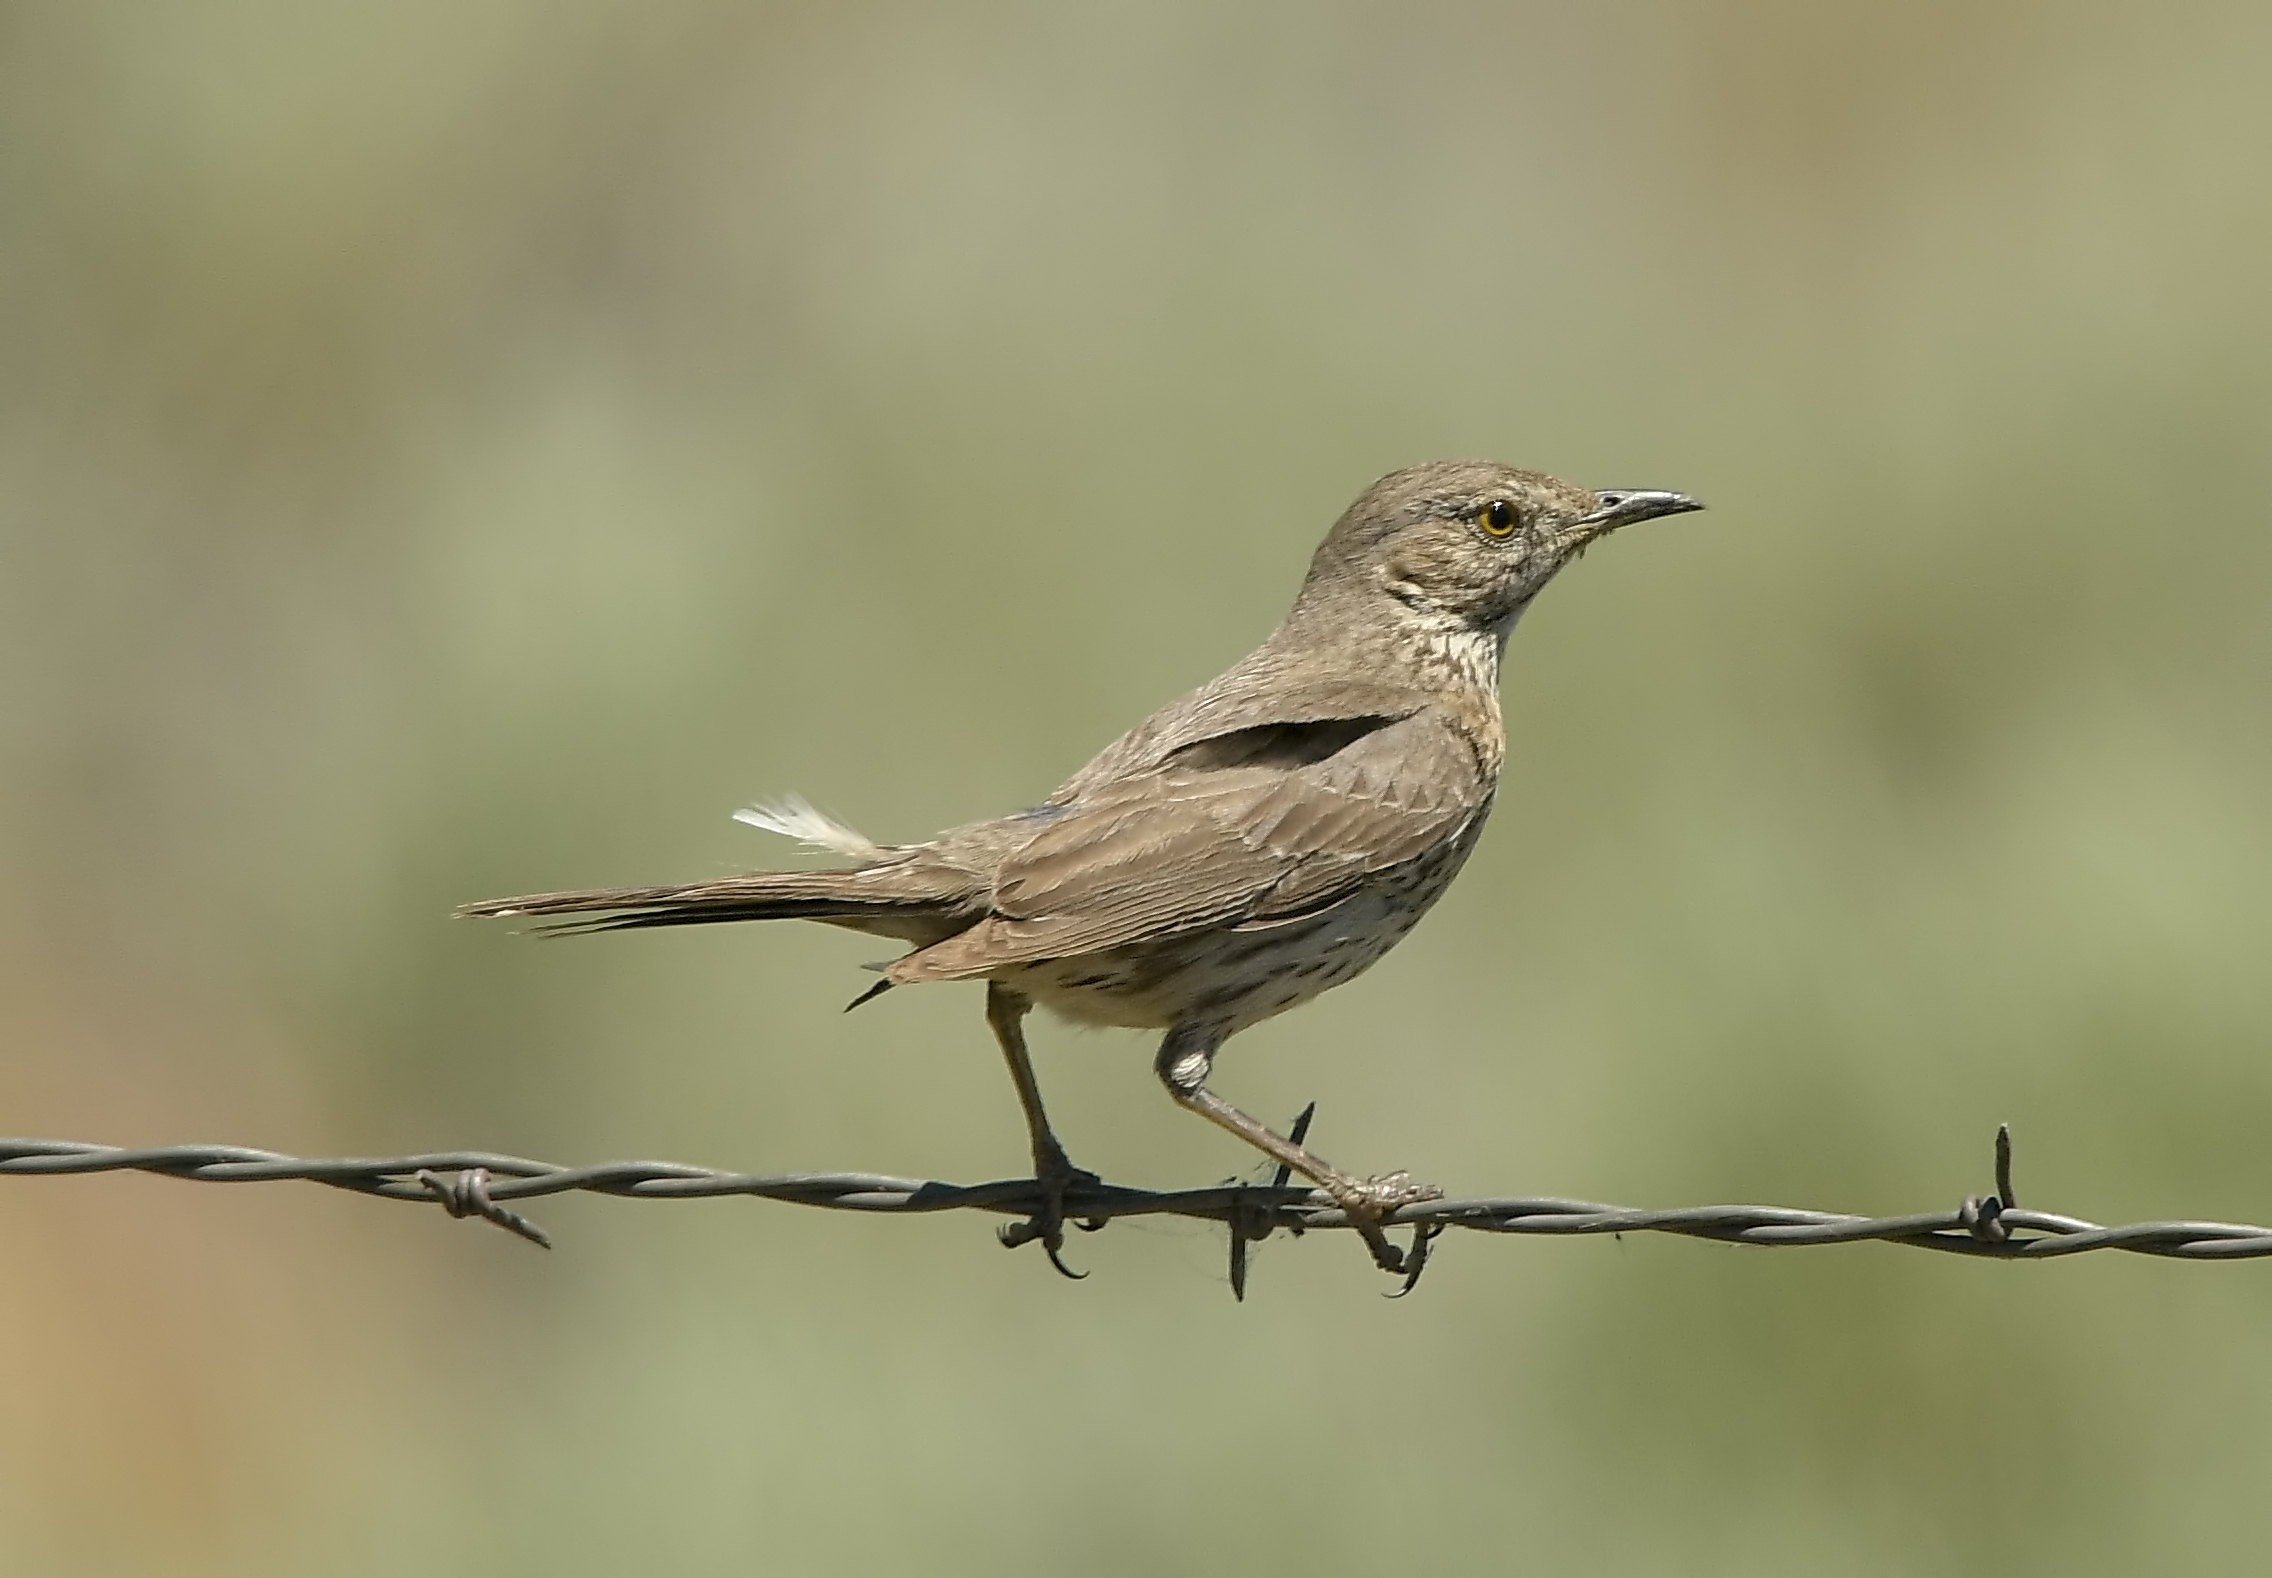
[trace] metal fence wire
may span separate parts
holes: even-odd
[[[179,1145],[133,1149],[37,1138],[0,1138],[0,1175],[80,1174],[128,1170],[208,1183],[308,1181],[378,1197],[438,1204],[454,1217],[479,1217],[548,1248],[547,1232],[505,1203],[577,1191],[645,1200],[746,1196],[847,1211],[909,1213],[973,1210],[1025,1219],[1043,1208],[1041,1186],[1031,1178],[967,1185],[858,1173],[744,1174],[669,1162],[626,1161],[574,1167],[486,1152],[447,1152],[387,1158],[306,1159],[231,1145]],[[1969,1197],[1953,1210],[1878,1218],[1777,1206],[1721,1205],[1649,1210],[1558,1198],[1439,1199],[1403,1207],[1382,1220],[1414,1230],[1404,1291],[1416,1281],[1430,1241],[1449,1228],[1504,1234],[1565,1235],[1661,1233],[1778,1248],[1872,1241],[1961,1254],[2027,1261],[2109,1249],[2195,1261],[2272,1257],[2272,1227],[2209,1221],[2152,1221],[2112,1227],[2017,1205],[2012,1185],[2010,1131],[2006,1125],[1996,1135],[1994,1193]],[[1283,1171],[1272,1184],[1229,1183],[1191,1190],[1157,1191],[1098,1183],[1076,1185],[1065,1194],[1065,1216],[1088,1229],[1122,1217],[1167,1215],[1226,1224],[1229,1232],[1232,1287],[1243,1298],[1248,1246],[1281,1229],[1297,1234],[1353,1228],[1350,1218],[1319,1190],[1288,1184]]]

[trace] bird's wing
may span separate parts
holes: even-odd
[[[1476,752],[1432,710],[1394,721],[1340,719],[1312,730],[1274,724],[1198,742],[1157,768],[1097,788],[1039,820],[1036,832],[998,866],[989,916],[967,931],[897,961],[888,973],[897,981],[975,977],[1006,965],[1074,957],[1205,927],[1261,924],[1317,911],[1352,894],[1369,876],[1409,861],[1454,836],[1487,804],[1488,788]]]

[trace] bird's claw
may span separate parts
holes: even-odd
[[[1395,1297],[1411,1291],[1424,1268],[1430,1243],[1441,1229],[1439,1224],[1416,1223],[1410,1249],[1401,1249],[1389,1240],[1382,1222],[1403,1207],[1443,1198],[1442,1189],[1414,1181],[1410,1174],[1402,1171],[1361,1180],[1349,1179],[1328,1191],[1364,1240],[1380,1270],[1405,1278]]]
[[[1070,1280],[1083,1280],[1087,1273],[1074,1270],[1062,1260],[1065,1220],[1064,1196],[1070,1188],[1100,1184],[1100,1176],[1072,1165],[1062,1152],[1036,1157],[1035,1180],[1042,1194],[1041,1204],[1034,1214],[1024,1221],[1003,1225],[997,1235],[1005,1248],[1017,1248],[1031,1242],[1040,1242],[1053,1268]],[[1103,1219],[1077,1220],[1076,1224],[1084,1231],[1095,1231],[1105,1225]]]
[[[1414,1289],[1427,1264],[1431,1245],[1444,1229],[1441,1222],[1414,1223],[1414,1237],[1409,1249],[1403,1254],[1402,1281],[1398,1290],[1384,1296],[1391,1298],[1402,1298]]]

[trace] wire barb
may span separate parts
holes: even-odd
[[[1229,1277],[1235,1301],[1243,1302],[1248,1268],[1248,1246],[1270,1236],[1278,1224],[1270,1207],[1265,1203],[1247,1199],[1242,1196],[1227,1217],[1229,1240]],[[1303,1146],[1316,1111],[1316,1102],[1306,1105],[1290,1127],[1288,1138],[1297,1149]],[[1270,1190],[1279,1191],[1287,1188],[1291,1172],[1290,1166],[1282,1161],[1275,1168]],[[1302,1232],[1300,1226],[1289,1226],[1296,1237]]]
[[[577,1191],[639,1199],[745,1196],[848,1211],[908,1213],[973,1210],[1029,1219],[1041,1204],[1044,1186],[1029,1177],[966,1185],[858,1173],[750,1175],[664,1162],[629,1161],[574,1167],[492,1153],[454,1152],[392,1158],[307,1159],[235,1146],[189,1145],[128,1149],[52,1139],[0,1138],[0,1175],[57,1175],[129,1170],[205,1182],[310,1181],[371,1196],[439,1204],[453,1216],[476,1216],[544,1245],[544,1231],[501,1203]],[[1998,1131],[1995,1196],[1972,1197],[1955,1211],[1878,1218],[1786,1207],[1729,1205],[1649,1210],[1554,1198],[1441,1199],[1416,1202],[1384,1215],[1378,1226],[1411,1225],[1417,1232],[1406,1276],[1426,1262],[1429,1245],[1449,1227],[1489,1233],[1569,1236],[1649,1232],[1775,1247],[1876,1241],[1949,1253],[2032,1260],[2105,1250],[2193,1260],[2272,1258],[2272,1227],[2211,1221],[2150,1221],[2114,1227],[2017,1206],[2012,1191],[2009,1127]],[[1271,1182],[1163,1192],[1085,1181],[1065,1190],[1065,1215],[1084,1224],[1131,1216],[1173,1216],[1225,1224],[1231,1229],[1233,1294],[1244,1296],[1249,1246],[1276,1231],[1352,1229],[1357,1225],[1321,1191],[1293,1184],[1282,1168]],[[1292,1129],[1298,1143],[1307,1130],[1307,1114]]]
[[[462,1169],[446,1180],[437,1170],[421,1168],[414,1175],[417,1182],[434,1194],[454,1220],[476,1215],[547,1250],[552,1247],[549,1235],[531,1220],[498,1204],[489,1194],[490,1173],[485,1167]]]
[[[2017,1207],[2012,1185],[2012,1145],[2009,1123],[1999,1125],[1994,1152],[1995,1193],[1988,1196],[1969,1196],[1959,1210],[1959,1221],[1975,1239],[1983,1243],[2002,1244],[2010,1241],[2009,1230],[2004,1220],[2005,1213]]]

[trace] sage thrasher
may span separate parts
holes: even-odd
[[[554,929],[599,931],[760,919],[805,918],[909,943],[868,995],[910,983],[984,978],[987,1017],[1016,1085],[1045,1202],[1032,1220],[1004,1232],[1005,1243],[1042,1242],[1059,1269],[1067,1188],[1097,1181],[1072,1165],[1050,1128],[1025,1044],[1022,1021],[1037,1001],[1074,1021],[1166,1031],[1154,1064],[1171,1097],[1312,1180],[1342,1208],[1386,1270],[1407,1268],[1380,1224],[1400,1206],[1437,1196],[1402,1173],[1359,1180],[1241,1112],[1206,1087],[1213,1059],[1227,1037],[1358,975],[1401,939],[1446,888],[1475,844],[1493,800],[1505,744],[1496,684],[1504,643],[1530,600],[1593,541],[1631,522],[1702,508],[1677,492],[1587,490],[1540,473],[1482,461],[1444,461],[1395,472],[1366,489],[1324,538],[1289,615],[1251,656],[1124,734],[1039,805],[908,845],[879,845],[797,800],[741,812],[744,821],[833,850],[851,863],[833,870],[758,873],[680,886],[550,893],[466,905],[464,915],[600,915]]]

